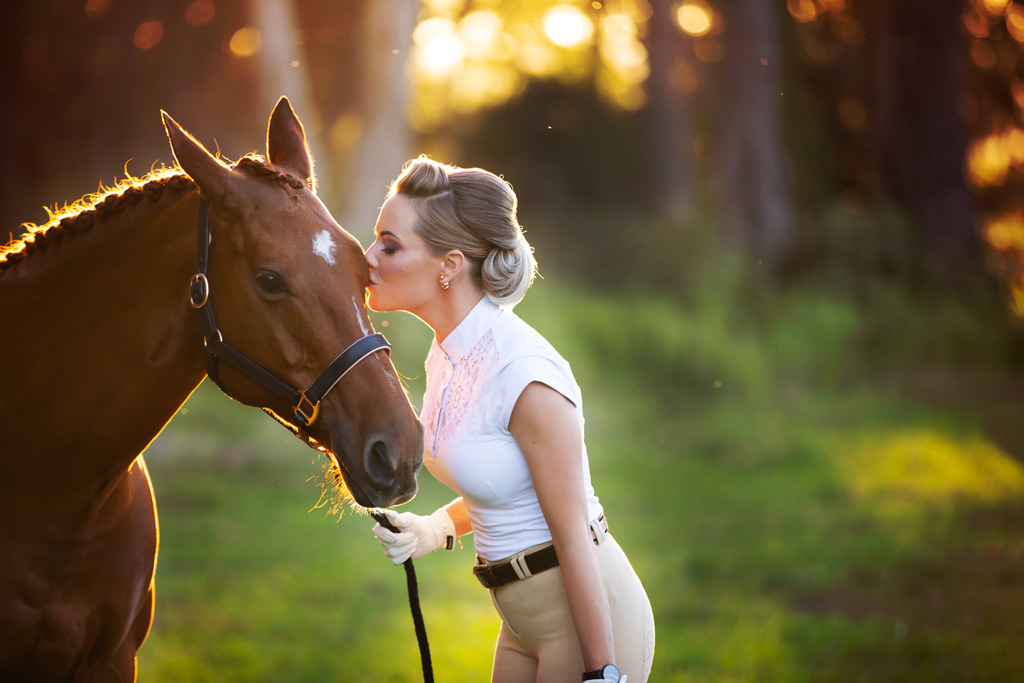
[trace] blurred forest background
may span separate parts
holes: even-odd
[[[387,186],[406,160],[424,152],[441,161],[494,170],[512,183],[544,277],[517,310],[569,358],[588,403],[588,439],[596,484],[616,534],[649,589],[659,627],[653,681],[811,681],[1022,680],[1024,669],[1024,330],[1024,6],[1008,0],[180,0],[37,0],[8,4],[3,22],[0,187],[5,239],[103,184],[173,162],[159,117],[161,108],[228,160],[262,148],[267,118],[278,97],[288,95],[310,138],[322,199],[342,224],[367,246]],[[205,383],[147,453],[163,524],[154,630],[139,657],[142,681],[417,680],[418,663],[400,575],[383,560],[365,519],[351,513],[332,523],[317,509],[314,456],[256,412],[227,401]],[[471,545],[462,551],[418,562],[438,680],[486,681],[497,621],[486,595],[470,577]],[[404,315],[374,315],[418,404],[429,330]],[[422,492],[409,508],[424,513],[450,496],[424,472]]]

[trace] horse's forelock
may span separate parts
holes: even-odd
[[[250,153],[235,163],[233,167],[251,174],[277,182],[283,186],[294,190],[313,189],[310,180],[303,179],[284,168],[273,164],[266,160],[261,155],[254,153]]]

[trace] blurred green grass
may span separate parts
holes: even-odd
[[[1011,560],[1024,549],[1015,521],[1022,504],[1021,465],[991,442],[971,413],[935,408],[901,391],[896,371],[986,362],[993,342],[975,313],[955,300],[927,299],[879,283],[866,303],[811,286],[761,292],[725,263],[713,272],[693,274],[683,297],[589,291],[550,278],[539,282],[517,312],[551,340],[573,366],[584,396],[593,477],[615,534],[647,587],[656,614],[658,646],[651,681],[995,680],[1024,677],[1024,654],[1012,609],[990,610],[971,621],[927,603],[932,591],[943,591],[951,609],[987,602],[976,593],[986,581],[966,582],[952,558],[983,545],[1002,558],[1003,604],[1024,604],[1024,576]],[[323,466],[317,456],[257,411],[236,405],[205,383],[147,453],[162,523],[155,626],[140,654],[141,681],[414,681],[420,679],[418,653],[406,602],[404,574],[385,561],[364,517],[348,510],[337,520],[318,507]],[[487,681],[498,622],[487,595],[471,577],[472,545],[458,552],[436,554],[417,563],[437,681]],[[416,402],[423,392],[422,361],[430,339],[429,329],[405,315],[374,315],[375,324],[395,345],[394,359]],[[426,513],[453,495],[423,471],[420,493],[409,509]],[[879,346],[879,331],[897,325],[909,332]]]

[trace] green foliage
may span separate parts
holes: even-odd
[[[977,358],[986,347],[987,328],[948,300],[916,312],[913,294],[877,278],[865,298],[808,278],[785,289],[764,289],[741,259],[716,258],[694,245],[673,277],[686,286],[656,293],[623,283],[590,291],[548,275],[516,311],[545,335],[571,363],[585,395],[588,445],[594,480],[615,534],[649,591],[658,624],[658,647],[652,681],[956,680],[977,671],[979,680],[1010,680],[1024,675],[1024,659],[1014,641],[1024,580],[1014,560],[1022,517],[1014,483],[1024,480],[1023,471],[965,416],[937,412],[893,391],[886,367]],[[283,429],[204,384],[147,455],[158,498],[162,528],[155,628],[140,657],[141,680],[239,681],[418,680],[418,658],[400,570],[385,561],[364,517],[348,511],[335,523],[318,504],[322,463]],[[416,562],[438,680],[487,680],[498,621],[489,600],[470,575],[473,548],[468,538],[463,549]],[[418,403],[430,331],[407,314],[374,314],[374,322],[395,345],[394,359]],[[419,496],[408,507],[424,513],[448,500],[452,493],[424,473]],[[906,340],[866,333],[917,318],[932,326]],[[966,582],[963,567],[991,567]],[[979,603],[980,617],[965,621],[959,614]],[[983,544],[984,560],[973,553],[974,541]]]

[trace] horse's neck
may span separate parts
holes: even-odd
[[[0,277],[0,315],[6,331],[0,337],[0,358],[5,372],[0,392],[0,433],[4,433],[4,456],[0,461],[0,473],[27,480],[47,470],[53,487],[69,477],[79,477],[100,487],[123,472],[156,435],[204,376],[200,332],[186,298],[187,284],[194,265],[197,198],[195,193],[165,192],[161,200],[141,202],[119,214],[96,221],[90,229],[71,234],[24,259]]]

